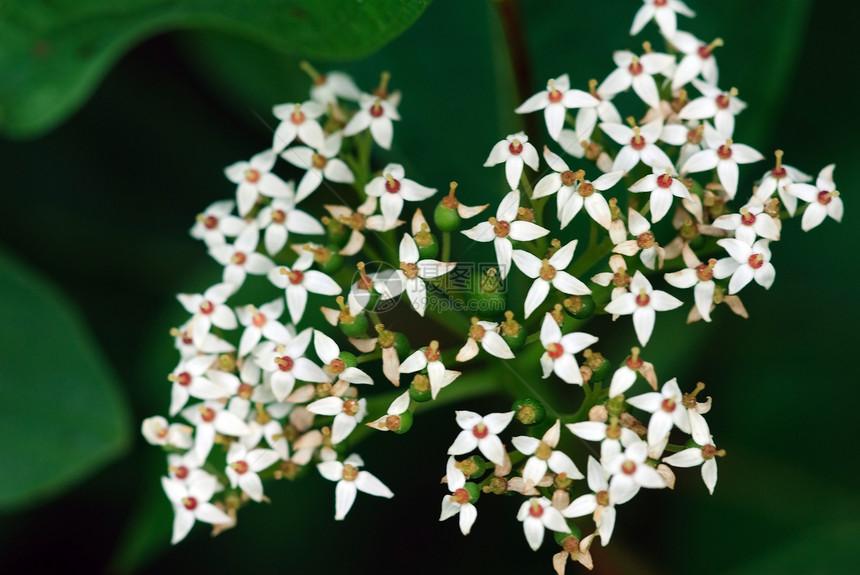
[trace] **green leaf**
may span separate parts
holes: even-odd
[[[0,455],[3,462],[3,472],[0,476],[0,510],[19,508],[58,493],[122,453],[129,443],[129,413],[114,376],[70,302],[49,283],[0,251],[0,394],[4,399],[0,405],[0,435],[3,439]]]
[[[366,56],[399,35],[421,15],[431,0],[256,0],[252,2],[237,2],[230,0],[128,0],[121,2],[106,0],[27,1],[0,3],[0,77],[5,78],[0,88],[0,130],[13,137],[35,136],[50,129],[74,111],[86,99],[113,64],[134,45],[151,36],[173,30],[198,29],[222,32],[257,42],[275,51],[322,59],[352,59]]]

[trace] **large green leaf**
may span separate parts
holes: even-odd
[[[406,29],[423,11],[431,0],[258,0],[239,2],[230,0],[55,0],[12,1],[0,3],[0,76],[4,79],[0,88],[0,130],[13,137],[33,136],[50,129],[76,109],[82,103],[113,64],[124,52],[147,37],[175,29],[206,29],[236,35],[265,45],[272,50],[324,59],[349,59],[362,57],[381,47]]]
[[[70,486],[75,481],[90,473],[125,450],[129,439],[129,414],[114,377],[78,316],[64,296],[47,282],[0,251],[0,397],[0,435],[3,439],[0,450],[4,473],[0,473],[0,510],[19,508]]]

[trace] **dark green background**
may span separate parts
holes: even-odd
[[[346,522],[333,522],[333,485],[314,475],[266,487],[274,503],[242,510],[239,527],[211,541],[200,526],[177,548],[168,548],[171,511],[158,483],[163,455],[138,437],[139,420],[167,410],[168,390],[164,376],[176,362],[167,330],[184,319],[173,293],[203,290],[219,273],[200,244],[186,235],[196,213],[234,190],[220,170],[268,146],[271,104],[302,98],[308,88],[293,59],[224,35],[184,32],[153,37],[126,54],[80,111],[47,135],[28,141],[0,139],[0,238],[4,247],[54,282],[75,303],[119,380],[130,412],[127,434],[133,438],[123,456],[55,498],[4,516],[0,528],[0,572],[46,573],[82,564],[93,570],[170,572],[320,569],[332,572],[550,572],[551,544],[534,554],[525,545],[514,500],[482,499],[473,533],[464,539],[453,521],[437,524],[445,450],[457,431],[448,410],[419,419],[409,436],[376,435],[360,448],[370,468],[398,494],[389,502],[360,495]],[[727,44],[717,52],[723,87],[737,86],[751,107],[738,118],[737,139],[770,155],[776,147],[786,150],[786,162],[814,175],[831,161],[846,208],[845,220],[802,233],[798,221],[786,222],[782,241],[773,247],[777,278],[769,293],[751,285],[742,294],[752,317],[746,321],[719,312],[713,325],[683,326],[684,311],[661,317],[648,353],[663,380],[675,375],[683,382],[705,381],[715,401],[709,420],[719,447],[727,449],[715,495],[709,498],[697,470],[679,472],[676,492],[646,493],[620,508],[617,530],[606,552],[595,546],[596,573],[842,573],[860,569],[856,446],[858,286],[855,191],[859,188],[855,9],[849,15],[837,1],[726,1],[689,3],[701,16],[680,25],[704,38],[722,36]],[[502,171],[480,168],[492,144],[519,125],[511,111],[519,102],[508,71],[498,20],[489,2],[437,0],[408,31],[377,54],[345,66],[366,90],[374,86],[381,68],[393,71],[392,87],[403,89],[402,122],[395,124],[395,148],[377,162],[400,161],[417,181],[440,188],[457,178],[466,202],[499,201]],[[639,2],[598,3],[527,0],[521,5],[535,92],[548,77],[569,71],[576,85],[610,72],[612,49],[635,48],[641,40],[625,35]],[[27,414],[33,393],[6,393],[3,408]],[[606,335],[607,346],[630,346],[631,328],[619,322],[620,336]],[[507,397],[468,405],[481,410],[506,410]],[[747,185],[766,168],[760,164],[740,172]]]

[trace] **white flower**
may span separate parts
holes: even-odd
[[[173,505],[175,515],[171,543],[175,544],[184,539],[190,531],[196,520],[212,524],[229,524],[234,521],[230,516],[209,501],[219,487],[216,477],[204,472],[196,475],[194,481],[187,484],[183,481],[162,477],[162,486],[168,498]]]
[[[406,391],[395,399],[390,405],[386,414],[373,421],[365,424],[375,429],[385,431],[398,431],[401,427],[401,420],[400,416],[409,409],[411,401],[409,391]]]
[[[326,460],[318,464],[317,468],[321,475],[331,481],[337,481],[335,509],[335,520],[343,520],[353,504],[358,491],[381,497],[390,498],[395,495],[382,482],[369,472],[357,469],[365,464],[358,454],[353,454],[345,459],[343,463],[335,460]],[[330,458],[334,453],[328,452]]]
[[[598,341],[597,337],[581,332],[572,333],[563,335],[559,326],[551,314],[547,313],[542,324],[540,335],[540,341],[546,351],[541,357],[542,377],[547,378],[552,371],[565,382],[575,384],[583,384],[582,376],[574,354],[578,353]]]
[[[646,463],[648,455],[648,444],[643,441],[636,441],[621,452],[621,446],[615,447],[603,457],[603,465],[607,472],[612,475],[609,485],[609,494],[612,501],[617,505],[628,501],[638,493],[640,487],[653,488],[665,488],[666,484],[654,468]]]
[[[362,94],[359,101],[360,109],[348,122],[343,131],[345,136],[351,136],[363,131],[369,127],[373,138],[379,146],[387,150],[390,148],[393,137],[393,122],[401,119],[398,113],[396,103],[393,98],[383,98],[368,94]]]
[[[350,397],[345,399],[335,396],[329,396],[310,403],[307,407],[309,412],[321,415],[334,416],[332,427],[331,442],[337,444],[347,438],[357,425],[366,416],[366,399],[357,399]]]
[[[730,136],[719,132],[706,123],[704,131],[704,138],[709,148],[696,153],[687,160],[681,168],[681,174],[701,172],[716,168],[721,183],[732,200],[736,196],[738,181],[738,164],[745,164],[763,160],[764,156],[749,146],[734,143]]]
[[[545,497],[533,497],[521,505],[516,518],[523,523],[525,536],[530,547],[535,551],[539,548],[543,541],[545,528],[560,532],[571,532],[566,521],[559,510],[552,506],[550,500]]]
[[[230,296],[236,290],[236,286],[226,283],[220,283],[210,287],[202,294],[178,294],[177,299],[188,312],[194,314],[190,321],[192,330],[192,341],[198,348],[202,346],[213,325],[222,329],[231,330],[238,326],[235,314],[225,303]]]
[[[668,156],[656,144],[661,134],[663,127],[662,119],[658,119],[641,126],[635,125],[631,128],[622,124],[602,123],[598,126],[613,140],[623,146],[616,156],[612,166],[613,171],[621,170],[626,173],[631,171],[640,161],[653,168],[658,169],[670,168],[672,163]]]
[[[217,262],[224,266],[222,279],[224,283],[232,284],[238,288],[242,286],[247,274],[264,275],[276,265],[271,259],[255,251],[259,242],[259,230],[256,225],[249,225],[242,232],[235,241],[233,245],[225,244],[209,248],[209,253]]]
[[[351,229],[350,237],[346,244],[338,253],[342,255],[355,255],[361,250],[366,239],[360,230],[366,229],[378,231],[386,231],[402,224],[402,220],[396,220],[389,226],[382,215],[373,215],[379,202],[376,197],[370,196],[354,211],[347,206],[329,205],[324,206],[333,219],[343,224]]]
[[[697,120],[714,119],[714,125],[719,133],[731,135],[734,131],[735,121],[734,117],[746,108],[746,103],[736,97],[738,92],[734,87],[728,92],[724,92],[716,87],[696,79],[691,81],[702,94],[701,98],[696,98],[685,105],[678,114],[678,118],[685,120]]]
[[[537,170],[539,165],[539,158],[536,150],[532,144],[528,143],[528,138],[522,131],[508,136],[503,140],[494,145],[489,156],[485,162],[483,167],[490,167],[505,162],[506,178],[511,190],[519,187],[520,178],[523,170],[523,163],[527,164],[533,170]]]
[[[281,155],[286,161],[301,169],[307,170],[299,183],[296,191],[295,202],[298,203],[307,197],[319,187],[324,179],[333,182],[350,184],[354,182],[354,175],[345,162],[336,157],[340,151],[342,140],[342,132],[336,132],[325,139],[324,144],[317,149],[301,146],[293,147],[286,150]]]
[[[615,503],[611,498],[609,493],[608,474],[601,464],[589,455],[587,483],[593,493],[580,496],[561,512],[564,517],[574,518],[592,514],[601,539],[601,543],[604,547],[609,543],[614,527],[616,516]]]
[[[663,36],[670,37],[674,35],[677,30],[677,20],[676,13],[689,17],[695,17],[695,13],[686,4],[680,0],[643,0],[644,4],[640,7],[635,16],[630,31],[631,36],[638,34],[650,20],[654,19],[657,23]],[[601,537],[604,546],[607,542]]]
[[[530,241],[547,235],[550,231],[531,222],[523,221],[515,221],[519,208],[519,191],[513,190],[504,197],[497,210],[496,216],[462,233],[474,241],[485,242],[493,241],[501,278],[505,279],[509,271],[513,247],[510,240]]]
[[[255,449],[249,450],[240,443],[232,443],[225,459],[227,463],[226,472],[233,488],[238,487],[252,499],[258,502],[262,501],[263,495],[263,485],[258,473],[266,469],[280,459],[275,451],[268,449]]]
[[[640,57],[628,51],[617,51],[612,55],[617,68],[606,79],[601,86],[602,90],[607,94],[612,96],[629,89],[632,84],[633,89],[643,102],[652,108],[659,108],[661,99],[657,85],[653,77],[656,73],[671,77],[671,72],[675,62],[675,57],[664,53],[649,52]]]
[[[313,85],[311,86],[310,93],[312,99],[324,105],[333,104],[337,102],[337,98],[340,98],[352,101],[358,101],[361,95],[360,91],[351,77],[345,73],[336,71],[323,74],[318,73],[314,70],[311,75],[313,79]],[[304,69],[310,73],[309,67],[304,65],[306,62],[300,63]]]
[[[237,237],[247,224],[242,218],[232,215],[232,211],[235,204],[232,200],[225,200],[215,202],[206,208],[202,213],[197,216],[195,224],[190,231],[190,235],[197,239],[201,239],[210,247],[223,244],[226,237]]]
[[[278,319],[283,315],[285,302],[282,297],[257,307],[250,305],[244,306],[236,309],[236,313],[240,323],[246,327],[240,339],[238,357],[245,357],[256,347],[263,335],[269,340],[282,345],[287,344],[294,336]]]
[[[452,494],[444,496],[441,505],[440,521],[443,521],[459,513],[459,526],[463,535],[468,535],[477,517],[477,508],[469,501],[471,497],[465,486],[465,475],[457,468],[454,456],[450,456],[447,465],[446,473],[447,485]]]
[[[591,277],[591,281],[604,287],[608,287],[611,283],[614,286],[611,293],[610,301],[615,300],[618,296],[628,292],[627,288],[632,278],[626,273],[627,269],[627,264],[622,255],[614,254],[609,258],[609,265],[611,271],[598,273]],[[613,316],[613,320],[617,319],[617,316]],[[624,234],[626,237],[626,229]],[[645,223],[647,226],[647,219]]]
[[[570,265],[578,240],[573,240],[558,249],[550,258],[541,260],[529,252],[522,250],[514,250],[512,254],[513,260],[519,269],[527,276],[535,279],[526,297],[524,313],[526,318],[543,303],[549,293],[551,285],[561,292],[571,295],[586,295],[591,294],[591,290],[579,280],[564,270]]]
[[[405,170],[400,164],[388,164],[382,171],[382,175],[371,180],[365,187],[366,195],[380,198],[380,208],[387,226],[392,228],[402,212],[404,201],[417,202],[428,198],[436,193],[436,189],[423,186],[412,180],[405,178]]]
[[[630,398],[626,400],[629,404],[652,414],[648,424],[647,440],[650,448],[663,443],[674,425],[686,433],[690,433],[690,423],[689,416],[682,402],[683,396],[678,386],[676,379],[672,377],[662,388],[660,392],[652,392]]]
[[[262,406],[263,401],[256,403],[256,409],[252,410],[248,409],[246,420],[251,431],[248,435],[238,438],[242,445],[249,449],[253,449],[258,446],[263,439],[282,461],[290,461],[289,445],[285,435],[283,419],[293,410],[293,404],[285,403],[272,403],[266,407]],[[234,409],[234,403],[242,398],[233,398],[230,408]],[[259,386],[254,388],[255,392],[266,386]],[[269,400],[276,401],[273,395]]]
[[[686,449],[663,459],[662,462],[678,467],[693,467],[698,465],[702,465],[702,478],[711,495],[712,495],[717,482],[717,465],[715,457],[725,455],[725,450],[717,450],[713,444],[710,443],[700,448],[696,447]]]
[[[597,421],[586,421],[565,425],[573,434],[582,439],[601,442],[601,458],[620,451],[622,447],[628,446],[640,441],[639,436],[629,428],[621,427],[616,418],[612,418],[609,424]]]
[[[435,278],[446,274],[458,265],[454,262],[443,262],[431,259],[424,259],[419,261],[419,251],[414,239],[408,234],[404,234],[399,247],[400,269],[396,270],[392,276],[374,286],[381,295],[383,300],[389,299],[406,291],[411,303],[412,307],[419,315],[423,316],[425,312],[428,298],[426,285],[423,280]]]
[[[169,413],[172,417],[179,412],[186,404],[190,396],[205,400],[227,398],[236,393],[239,385],[238,378],[231,374],[216,370],[211,371],[211,378],[203,376],[217,359],[215,355],[201,355],[190,359],[181,361],[167,379],[173,383],[171,390],[171,401]]]
[[[324,140],[324,133],[317,119],[325,113],[325,106],[319,102],[307,101],[301,104],[297,103],[290,103],[278,105],[273,108],[273,114],[281,121],[273,136],[272,152],[276,154],[281,152],[298,137],[306,144],[315,148],[323,147]]]
[[[545,148],[543,157],[554,172],[542,178],[535,186],[532,199],[544,197],[557,192],[557,213],[561,228],[565,228],[584,206],[590,217],[607,230],[611,223],[611,213],[607,200],[598,192],[607,190],[614,186],[623,175],[623,170],[602,175],[593,182],[584,179],[584,172],[573,172],[560,157]]]
[[[313,262],[313,253],[307,252],[299,257],[294,263],[292,269],[283,266],[272,268],[268,274],[268,278],[275,286],[286,290],[286,302],[293,323],[297,324],[302,318],[307,301],[308,292],[326,295],[336,295],[342,292],[341,287],[328,276],[319,271],[309,269]]]
[[[839,223],[842,219],[843,211],[843,203],[837,190],[832,175],[836,164],[831,164],[821,170],[816,181],[816,186],[801,183],[789,185],[786,189],[788,193],[809,203],[802,217],[801,226],[804,231],[808,231],[821,223],[828,215]]]
[[[198,464],[202,465],[206,460],[213,446],[216,432],[229,436],[238,437],[246,434],[250,431],[246,423],[225,408],[224,404],[219,401],[206,401],[206,402],[188,407],[182,412],[183,417],[196,427],[194,447],[193,448]]]
[[[499,324],[493,322],[479,321],[477,317],[473,317],[467,342],[459,351],[455,359],[459,362],[467,361],[475,357],[478,352],[478,342],[480,342],[482,348],[493,356],[505,359],[511,359],[515,357],[507,343],[498,332]]]
[[[583,479],[582,475],[568,455],[555,449],[560,438],[560,419],[546,432],[540,440],[534,437],[522,436],[512,437],[512,443],[517,450],[526,455],[531,455],[525,465],[522,474],[528,488],[530,482],[532,486],[537,485],[544,477],[549,469],[558,474],[564,473],[568,479]]]
[[[754,198],[763,204],[777,190],[782,203],[791,217],[797,209],[797,200],[794,194],[790,193],[787,188],[796,183],[809,183],[812,177],[788,165],[782,164],[782,158],[784,154],[781,149],[774,152],[776,159],[775,167],[767,171],[759,185],[754,192]],[[830,180],[832,184],[832,165]]]
[[[193,444],[192,436],[193,428],[187,425],[176,423],[169,425],[165,417],[159,416],[153,416],[143,420],[141,427],[141,432],[147,442],[153,445],[168,445],[182,449],[189,449]]]
[[[727,214],[720,216],[713,222],[713,226],[724,230],[733,231],[736,238],[751,246],[758,237],[776,241],[780,239],[780,229],[774,218],[764,211],[764,206],[758,203],[755,197],[752,202],[741,208],[738,214]]]
[[[512,411],[505,413],[494,413],[483,416],[471,411],[456,411],[456,423],[463,429],[448,450],[448,455],[459,455],[467,453],[477,448],[490,461],[498,465],[503,463],[505,456],[505,449],[497,434],[504,430],[510,423],[516,412]]]
[[[609,391],[609,397],[613,398],[625,392],[635,383],[637,373],[641,374],[656,392],[657,386],[657,380],[653,365],[649,362],[644,361],[640,356],[640,349],[634,346],[631,350],[631,355],[626,358],[624,363],[617,369],[612,378]]]
[[[563,127],[566,110],[586,106],[597,106],[600,102],[588,93],[580,90],[570,90],[569,75],[565,74],[547,82],[547,89],[539,92],[529,98],[514,111],[519,114],[524,114],[543,109],[548,132],[553,139],[557,140]]]
[[[636,236],[636,240],[627,240],[618,244],[613,248],[613,252],[627,256],[632,256],[640,252],[640,259],[644,265],[650,269],[662,268],[665,255],[665,250],[656,242],[647,219],[634,209],[629,209],[628,216],[629,231],[631,235]]]
[[[167,470],[170,479],[180,480],[187,485],[196,480],[201,473],[207,475],[209,474],[201,470],[194,456],[193,452],[188,452],[184,454],[172,453],[167,454]]]
[[[430,341],[430,346],[418,350],[411,354],[399,367],[399,373],[412,373],[427,368],[430,385],[432,398],[435,399],[441,389],[445,387],[455,380],[461,373],[457,371],[446,370],[441,360],[441,353],[439,349],[438,341]]]
[[[271,204],[261,209],[257,217],[259,227],[265,229],[264,242],[267,252],[272,256],[277,255],[287,242],[290,232],[305,235],[320,235],[325,233],[325,229],[317,219],[305,212],[294,207],[294,200],[290,198],[272,200]]]
[[[674,309],[682,305],[682,302],[664,291],[654,290],[648,280],[641,272],[637,271],[633,277],[630,286],[631,293],[622,294],[606,306],[605,310],[609,313],[624,315],[632,315],[635,331],[641,345],[646,345],[653,330],[656,315],[656,311],[666,311]]]
[[[249,162],[237,162],[225,168],[224,173],[231,182],[238,184],[237,193],[238,210],[240,215],[244,216],[254,207],[259,195],[275,198],[291,197],[293,193],[292,186],[270,172],[277,158],[277,154],[272,150],[267,150],[252,157]]]
[[[710,311],[714,304],[713,299],[716,285],[713,279],[716,260],[711,258],[707,264],[698,261],[690,248],[685,244],[684,249],[685,261],[689,259],[696,260],[687,264],[695,263],[695,267],[691,267],[675,272],[665,274],[664,279],[672,286],[683,289],[694,287],[694,299],[696,308],[704,321],[710,322]]]
[[[596,104],[580,107],[575,118],[575,130],[563,129],[558,141],[566,153],[581,159],[585,154],[585,148],[590,144],[590,140],[598,119],[608,123],[621,123],[622,119],[616,107],[611,101],[615,94],[608,91],[605,87],[605,82],[599,86],[596,80],[589,80],[589,93],[595,98]]]
[[[686,55],[676,67],[671,88],[673,92],[677,91],[701,73],[706,82],[712,85],[716,85],[718,81],[718,68],[712,52],[714,48],[724,45],[722,39],[718,38],[709,44],[706,44],[688,32],[678,31],[667,40]]]
[[[628,189],[632,192],[650,192],[650,210],[652,223],[656,223],[664,217],[671,207],[673,196],[685,199],[691,199],[690,193],[682,181],[672,176],[674,170],[669,167],[664,169],[655,169],[653,173],[642,178]]]
[[[193,318],[179,328],[171,328],[170,335],[174,337],[174,346],[179,353],[182,359],[189,359],[201,353],[206,354],[218,354],[229,353],[235,351],[235,347],[228,342],[210,333],[204,335],[198,346],[193,340],[192,332],[193,324]]]
[[[324,371],[330,375],[330,379],[338,378],[350,383],[361,384],[373,384],[373,381],[368,374],[354,366],[347,366],[341,358],[341,352],[339,347],[334,340],[319,330],[314,330],[314,344],[315,350],[319,358],[325,364]]]
[[[723,247],[729,253],[730,257],[719,260],[714,267],[714,277],[721,279],[732,276],[729,285],[729,294],[734,295],[753,279],[765,289],[769,289],[775,278],[775,267],[770,263],[771,255],[769,247],[770,240],[762,239],[751,245],[735,238],[725,238],[717,241],[717,244]]]
[[[277,346],[273,343],[263,344],[256,354],[255,363],[264,370],[271,375],[269,379],[274,396],[280,401],[284,401],[293,390],[296,380],[318,383],[328,383],[329,379],[325,372],[310,360],[304,357],[307,348],[311,341],[312,329],[308,327],[285,344]]]

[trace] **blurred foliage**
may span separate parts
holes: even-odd
[[[769,293],[753,285],[742,293],[752,319],[742,320],[720,310],[713,324],[683,325],[686,309],[660,317],[646,355],[664,381],[673,375],[690,386],[702,379],[715,402],[709,420],[720,447],[727,449],[715,495],[709,498],[696,469],[680,472],[676,492],[648,493],[619,509],[619,527],[608,550],[595,549],[596,573],[857,572],[854,546],[860,509],[850,427],[858,397],[854,361],[860,313],[853,292],[860,274],[853,254],[856,206],[851,202],[860,180],[853,168],[856,153],[853,87],[841,57],[852,52],[854,18],[836,1],[691,2],[700,18],[679,23],[704,39],[721,36],[727,44],[717,52],[722,87],[736,86],[750,106],[738,119],[738,139],[770,155],[777,146],[786,151],[786,162],[812,174],[831,161],[847,208],[842,226],[829,221],[808,234],[790,220],[773,252],[778,278]],[[220,169],[263,149],[270,142],[271,105],[305,97],[309,81],[298,72],[297,60],[265,39],[206,25],[223,33],[195,32],[161,36],[133,50],[107,77],[90,102],[54,133],[29,143],[0,142],[5,208],[0,214],[0,238],[72,296],[121,380],[135,416],[123,433],[135,433],[141,418],[166,411],[169,389],[164,377],[176,360],[166,330],[184,319],[173,293],[201,291],[219,271],[187,233],[196,212],[233,192]],[[266,487],[272,503],[243,509],[239,527],[211,541],[201,526],[178,548],[168,548],[171,511],[157,484],[164,458],[136,435],[135,451],[51,505],[6,516],[0,528],[0,572],[46,572],[84,561],[95,570],[167,572],[320,568],[361,572],[383,568],[416,572],[550,572],[550,546],[531,554],[515,519],[516,499],[484,497],[472,535],[463,539],[453,522],[437,524],[445,448],[458,431],[448,410],[422,415],[407,437],[375,433],[360,448],[368,467],[398,494],[391,502],[360,497],[344,523],[332,521],[334,485],[311,474]],[[391,87],[405,92],[391,153],[379,154],[376,163],[402,162],[413,179],[439,189],[457,179],[465,203],[497,202],[504,191],[502,171],[480,168],[493,142],[523,125],[512,110],[521,100],[508,63],[504,35],[492,2],[437,0],[408,32],[372,56],[357,62],[313,63],[321,69],[346,69],[369,91],[383,69],[392,71]],[[532,87],[536,92],[548,78],[568,71],[575,87],[609,74],[612,50],[638,47],[626,33],[639,0],[607,3],[522,0],[521,9]],[[620,319],[617,331],[600,329],[602,351],[613,359],[633,343],[632,329]],[[5,90],[28,69],[7,67],[8,52],[0,52],[0,102],[9,121]],[[462,408],[505,410],[511,400],[500,397],[464,403]],[[290,49],[304,57],[363,56],[373,45],[335,54]],[[36,90],[56,90],[52,77],[27,75]],[[758,164],[740,171],[747,186],[767,168]],[[78,102],[88,92],[69,88],[63,96]],[[476,247],[467,257],[483,258],[492,252]],[[132,43],[166,27],[135,34]],[[121,28],[99,38],[107,46]],[[581,392],[561,390],[575,404]],[[103,65],[102,72],[120,56],[116,50]],[[41,124],[43,130],[61,118],[57,114]],[[649,26],[645,36],[661,47]],[[33,458],[52,464],[41,450]],[[86,28],[69,22],[70,34]],[[32,416],[30,400],[20,412]],[[86,80],[91,89],[102,75]]]
[[[326,0],[258,0],[238,2],[227,0],[68,0],[13,1],[0,2],[0,75],[4,80],[0,88],[0,130],[13,137],[26,137],[41,134],[55,126],[81,105],[119,58],[133,46],[153,35],[179,29],[199,29],[222,32],[265,45],[268,50],[322,59],[347,59],[365,56],[384,45],[412,24],[431,0]]]
[[[51,285],[4,253],[0,252],[0,358],[0,393],[5,399],[0,405],[0,435],[3,439],[2,456],[4,471],[0,476],[0,509],[11,510],[66,489],[69,485],[123,452],[127,448],[133,424],[118,387],[118,383],[71,303]]]

